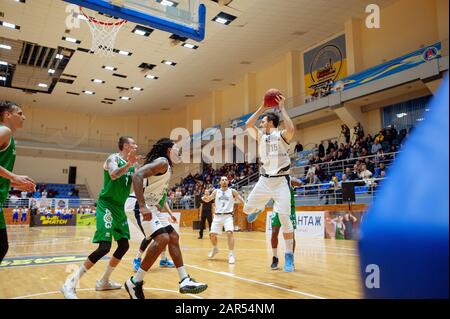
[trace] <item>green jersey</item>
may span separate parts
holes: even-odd
[[[12,172],[14,166],[16,155],[16,149],[15,142],[13,137],[11,137],[8,147],[3,150],[0,150],[0,166],[9,171]],[[7,178],[0,177],[0,204],[4,203],[9,193],[10,187],[10,180],[6,179]]]
[[[104,182],[102,190],[99,196],[99,201],[103,201],[119,205],[123,207],[130,193],[132,182],[132,175],[135,170],[134,166],[129,168],[128,172],[123,175],[117,179],[112,180],[108,170],[104,170]],[[117,155],[114,160],[116,160],[119,168],[124,166],[128,163]]]

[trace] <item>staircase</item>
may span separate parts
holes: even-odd
[[[91,194],[90,194],[86,185],[84,184],[77,184],[76,187],[79,191],[79,198],[92,198]]]

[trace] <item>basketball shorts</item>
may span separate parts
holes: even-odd
[[[98,243],[102,241],[112,241],[112,239],[117,241],[122,238],[130,239],[130,233],[127,218],[123,207],[116,204],[109,203],[98,199],[96,214],[96,231],[93,239],[93,243]]]
[[[0,206],[0,229],[6,229],[6,224],[4,216],[3,210]]]
[[[233,232],[234,230],[234,218],[232,214],[215,214],[212,223],[210,233],[214,233],[220,235],[222,234],[222,229],[225,228],[225,232]]]
[[[152,213],[152,221],[144,221],[140,212],[139,213],[137,202],[135,198],[130,197],[125,204],[125,208],[129,221],[139,228],[146,239],[152,238],[156,231],[160,233],[159,229],[165,228],[171,225],[167,216],[167,214],[161,214],[157,207],[153,206],[149,207],[149,208]]]
[[[250,193],[244,206],[244,212],[248,214],[255,212],[259,210],[264,210],[268,201],[272,199],[274,203],[273,209],[280,214],[285,215],[290,215],[291,211],[291,195],[288,178],[284,176],[268,178],[261,176],[253,189]]]

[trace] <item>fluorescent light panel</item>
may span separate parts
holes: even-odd
[[[13,48],[11,46],[3,44],[0,44],[0,49],[10,50]]]

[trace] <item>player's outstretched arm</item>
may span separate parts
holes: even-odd
[[[241,202],[244,206],[245,202],[244,199],[242,197],[237,191],[233,189],[232,191],[234,198]]]
[[[212,194],[208,196],[204,195],[202,198],[203,201],[208,202],[209,202],[215,199],[217,191],[218,190],[214,190]]]
[[[255,125],[257,121],[260,116],[264,111],[265,106],[263,101],[259,107],[256,111],[247,121],[245,126],[248,131],[254,131],[257,135],[259,132],[259,130]]]
[[[295,128],[293,123],[291,119],[288,114],[284,104],[285,102],[285,97],[283,96],[278,96],[276,99],[279,105],[279,108],[281,112],[281,117],[284,123],[285,128],[282,132],[282,135],[286,142],[290,142],[294,136],[295,132]]]

